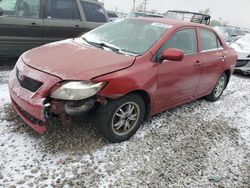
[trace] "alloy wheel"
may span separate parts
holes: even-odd
[[[133,130],[137,123],[139,119],[140,113],[140,109],[138,105],[136,103],[132,102],[127,102],[118,108],[116,112],[114,114],[112,121],[112,128],[115,134],[122,136],[127,134],[132,130]]]
[[[225,81],[226,83],[225,77],[222,76],[219,80],[217,84],[216,85],[215,89],[214,90],[214,95],[215,97],[219,97],[223,91],[225,87]]]

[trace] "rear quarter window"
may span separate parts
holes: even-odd
[[[86,19],[89,22],[107,22],[105,14],[105,12],[101,6],[97,4],[85,1],[81,1],[81,2]]]

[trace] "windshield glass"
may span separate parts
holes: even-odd
[[[131,55],[139,55],[144,53],[150,49],[161,37],[164,33],[168,31],[172,26],[166,24],[141,20],[127,19],[123,20],[120,20],[106,24],[83,35],[82,38],[90,44],[97,44],[103,47],[111,47],[116,49],[117,51],[127,53]]]

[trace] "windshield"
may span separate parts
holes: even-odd
[[[141,20],[127,19],[124,20],[120,20],[106,24],[83,35],[82,38],[90,44],[94,45],[98,45],[103,47],[109,47],[114,51],[127,53],[131,55],[139,55],[144,53],[150,49],[161,37],[164,33],[168,31],[172,26],[166,24]]]

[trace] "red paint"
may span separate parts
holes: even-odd
[[[204,28],[214,31],[209,27],[193,23],[172,21],[163,19],[141,18],[142,19],[174,25],[149,51],[142,55],[137,57],[126,56],[82,45],[71,40],[63,41],[56,44],[48,45],[34,49],[26,53],[22,56],[24,63],[20,59],[16,66],[26,74],[36,80],[44,82],[44,84],[37,92],[32,93],[19,86],[15,76],[15,70],[12,72],[9,83],[12,100],[25,111],[38,119],[45,121],[42,111],[44,107],[43,103],[54,85],[63,80],[91,80],[95,82],[103,81],[108,82],[107,86],[96,95],[103,104],[105,98],[117,99],[131,92],[140,91],[147,93],[150,99],[151,115],[193,100],[209,94],[219,78],[225,71],[233,72],[236,62],[237,57],[235,51],[227,46],[225,42],[220,39],[223,46],[223,50],[208,52],[202,52],[202,43],[200,38],[199,29]],[[196,29],[198,40],[198,54],[184,56],[181,61],[164,60],[163,62],[154,62],[154,56],[158,50],[178,29],[191,27]],[[167,55],[172,57],[181,56],[180,51],[169,50]],[[27,120],[27,117],[21,116],[26,122],[37,131],[41,132],[40,128],[36,127]],[[61,111],[63,107],[59,107],[58,111]],[[221,60],[222,55],[225,58]],[[61,116],[65,115],[62,112]]]
[[[161,55],[163,60],[166,60],[179,61],[183,60],[184,56],[184,54],[183,50],[176,49],[170,48],[166,50],[161,54],[163,55]]]
[[[135,59],[134,57],[120,55],[115,53],[108,52],[98,48],[90,47],[74,42],[72,38],[61,42],[53,43],[40,47],[34,49],[25,53],[22,57],[24,62],[28,65],[34,68],[59,77],[64,80],[89,80],[94,77],[99,76],[104,73],[107,73],[115,71],[126,68],[132,65]]]
[[[12,100],[12,105],[13,103],[14,108],[19,116],[25,121],[25,123],[29,124],[28,125],[39,133],[42,134],[46,132],[47,130],[46,124],[40,125],[42,124],[35,123],[30,120],[28,116],[26,116],[22,109]]]

